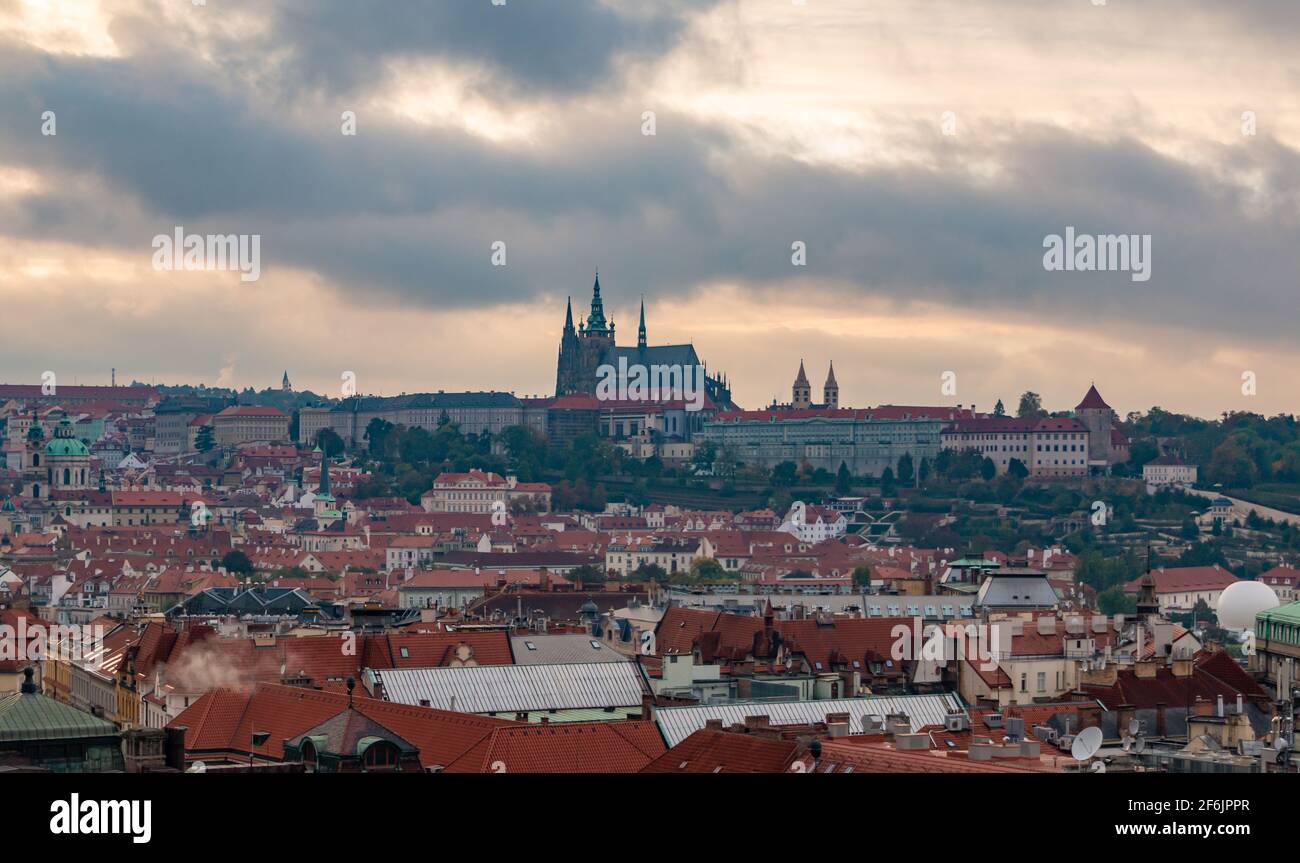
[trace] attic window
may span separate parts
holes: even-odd
[[[536,651],[537,647],[535,643],[531,641],[526,641],[525,644],[526,648],[530,651]]]
[[[602,646],[600,642],[596,640],[592,640],[589,642],[594,649],[601,649]]]
[[[409,658],[409,651],[407,647],[403,646],[399,648],[400,654],[402,658]]]

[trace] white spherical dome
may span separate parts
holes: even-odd
[[[1281,603],[1271,587],[1259,581],[1240,581],[1230,585],[1221,593],[1216,611],[1220,625],[1229,629],[1254,629],[1256,615],[1260,612],[1276,607]]]

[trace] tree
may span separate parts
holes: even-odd
[[[1009,461],[1008,468],[1008,475],[1021,479],[1028,477],[1029,473],[1028,469],[1020,459],[1013,458]]]
[[[205,453],[215,448],[213,428],[211,425],[204,425],[197,431],[195,444],[197,451]]]
[[[316,437],[315,444],[320,447],[326,458],[334,458],[343,454],[345,447],[343,439],[331,428],[324,428],[319,431]]]
[[[579,588],[585,588],[589,586],[602,585],[607,581],[607,575],[604,570],[589,564],[585,564],[571,570],[570,577]]]
[[[659,584],[666,584],[668,581],[668,572],[661,566],[654,563],[643,563],[634,570],[629,576],[629,580],[637,582],[641,582],[654,581]]]
[[[727,580],[727,574],[722,565],[712,558],[702,557],[693,559],[690,570],[690,579],[697,583],[707,583]]]
[[[1256,463],[1236,439],[1227,438],[1215,448],[1206,469],[1206,477],[1209,481],[1222,484],[1227,488],[1248,488],[1254,485],[1259,473]]]
[[[880,485],[882,495],[891,495],[895,494],[896,488],[896,481],[894,472],[892,468],[886,467],[881,476]]]
[[[1123,614],[1130,615],[1136,612],[1136,597],[1126,593],[1122,585],[1114,585],[1099,593],[1097,601],[1099,611],[1106,615]]]
[[[1001,399],[998,399],[995,405],[993,413],[994,417],[1005,417],[1005,408]]]
[[[847,495],[851,490],[851,476],[846,463],[842,461],[837,471],[835,483],[835,490],[838,495]]]
[[[794,485],[798,476],[798,467],[794,462],[788,461],[782,461],[773,467],[771,476],[773,485],[777,486],[788,487]]]
[[[928,480],[931,473],[931,464],[928,457],[922,457],[918,470],[918,484],[923,484]]]
[[[389,440],[396,427],[391,423],[375,416],[368,424],[364,435],[367,441],[368,451],[371,456],[378,458],[384,458],[390,455]]]
[[[1021,418],[1028,418],[1045,416],[1040,395],[1031,391],[1027,391],[1021,395],[1017,412],[1017,416]]]
[[[718,455],[716,445],[711,441],[705,440],[697,446],[692,461],[692,466],[697,474],[711,474]]]
[[[905,452],[898,460],[897,480],[904,486],[912,486],[914,479],[914,464],[912,456],[910,452]]]
[[[980,470],[981,478],[987,482],[993,480],[997,472],[996,466],[991,458],[985,457],[980,465]]]
[[[853,570],[852,577],[854,587],[863,590],[867,589],[871,586],[872,572],[870,566],[858,566]]]
[[[255,570],[252,561],[243,551],[236,549],[226,553],[222,558],[220,565],[230,573],[239,574],[250,574]]]

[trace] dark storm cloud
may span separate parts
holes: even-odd
[[[739,282],[757,290],[796,290],[795,278],[819,279],[840,289],[839,303],[871,295],[1041,315],[1052,324],[1137,318],[1275,339],[1288,338],[1297,311],[1291,281],[1300,264],[1294,240],[1300,172],[1296,153],[1261,136],[1220,153],[1223,164],[1267,177],[1270,200],[1250,201],[1232,182],[1123,138],[1101,141],[1046,127],[995,130],[993,143],[948,142],[918,130],[915,147],[933,166],[849,171],[756,154],[719,127],[661,111],[655,138],[640,135],[640,112],[609,78],[619,56],[668,46],[680,22],[675,14],[640,18],[576,0],[543,5],[510,0],[508,19],[488,3],[384,4],[387,15],[354,11],[361,4],[281,4],[267,33],[231,50],[250,57],[261,46],[284,40],[291,59],[262,90],[248,87],[241,64],[212,68],[179,47],[154,46],[125,60],[52,56],[10,44],[0,55],[0,113],[0,162],[29,166],[52,181],[36,199],[0,200],[5,233],[149,253],[149,238],[182,223],[188,230],[262,234],[264,289],[274,290],[274,267],[312,270],[351,300],[439,307],[481,306],[573,293],[581,302],[599,265],[614,304],[690,290],[713,279]],[[377,78],[384,57],[422,56],[486,60],[513,92],[607,90],[605,101],[556,102],[556,117],[529,146],[496,146],[458,130],[391,124],[362,113],[358,137],[340,136],[338,106],[316,97],[287,112],[287,92],[348,93]],[[1045,273],[1042,239],[1069,226],[1085,233],[1151,233],[1155,256],[1152,281],[1135,285],[1126,274]],[[59,111],[58,138],[39,136],[39,113],[47,107]],[[490,246],[507,242],[509,267],[490,267]],[[809,267],[791,267],[793,241],[808,243]],[[993,177],[973,177],[968,164],[993,161],[1001,167]],[[137,33],[138,15],[121,24]]]
[[[610,84],[621,58],[661,54],[673,44],[680,32],[687,12],[700,12],[715,4],[711,1],[609,4],[600,0],[512,0],[497,6],[486,0],[389,0],[373,4],[342,0],[286,0],[272,6],[263,0],[247,0],[239,5],[272,15],[273,26],[265,41],[270,46],[288,49],[291,58],[288,73],[291,85],[344,94],[378,78],[388,60],[430,57],[486,66],[492,72],[491,85],[517,93],[590,90]]]

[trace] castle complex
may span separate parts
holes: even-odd
[[[715,405],[724,409],[731,405],[731,390],[724,375],[710,375],[691,344],[663,345],[648,345],[644,300],[641,305],[637,343],[635,347],[621,347],[616,344],[614,320],[606,318],[598,274],[595,280],[589,315],[575,327],[571,301],[568,303],[557,363],[556,396],[596,394],[600,367],[604,365],[618,367],[621,359],[629,367],[638,365],[646,367],[678,367],[687,375],[695,376],[697,367],[703,371],[706,396]]]

